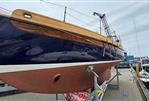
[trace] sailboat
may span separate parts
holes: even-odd
[[[65,22],[52,18],[48,17],[29,11],[21,9],[15,9],[9,17],[3,14],[0,14],[0,80],[1,80],[10,85],[24,91],[40,93],[61,93],[81,91],[87,90],[89,88],[93,87],[93,75],[87,72],[86,69],[88,65],[94,65],[94,69],[99,76],[98,81],[99,84],[110,78],[111,72],[111,67],[119,63],[123,58],[123,49],[120,43],[114,40],[110,37],[104,36],[100,34],[82,27]]]

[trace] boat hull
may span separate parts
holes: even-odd
[[[33,23],[31,20],[24,20],[12,17],[7,17],[0,15],[0,79],[5,82],[17,88],[25,91],[43,93],[60,93],[82,91],[94,86],[93,85],[93,74],[86,71],[87,65],[94,65],[95,72],[99,75],[98,82],[99,84],[106,80],[110,78],[110,71],[112,66],[116,65],[120,61],[114,61],[123,59],[123,50],[114,44],[110,43],[104,38],[99,35],[84,29],[81,31],[82,28],[77,27],[73,27],[69,24],[58,23],[56,22],[59,26],[65,28],[65,26],[69,27],[69,31],[47,26],[44,24]],[[74,33],[78,31],[83,32],[90,32],[90,34],[95,35],[93,38],[91,35],[86,36],[87,33]],[[77,29],[73,32],[71,32],[72,27]],[[67,65],[73,62],[73,65]],[[96,36],[100,36],[96,40]],[[103,40],[98,40],[101,38]]]
[[[26,64],[32,64],[59,63],[64,63],[77,62],[98,61],[102,61],[113,60],[122,59],[123,57],[122,50],[116,47],[104,42],[98,41],[100,43],[96,45],[89,41],[89,42],[83,41],[84,37],[82,36],[78,36],[77,34],[64,32],[54,29],[47,27],[37,25],[30,23],[25,22],[14,19],[8,18],[9,17],[0,16],[0,65],[5,65]],[[90,40],[90,38],[86,38],[86,40]],[[44,34],[48,34],[50,36],[48,36]]]
[[[104,81],[109,79],[111,75],[111,67],[117,64],[120,61],[112,61],[108,62],[101,62],[97,63],[93,62],[89,63],[87,62],[83,64],[80,63],[74,64],[71,66],[64,66],[68,63],[61,65],[66,67],[59,67],[55,66],[54,68],[50,68],[50,65],[45,68],[46,69],[41,68],[35,69],[32,70],[32,66],[28,67],[30,70],[19,70],[19,68],[23,68],[23,66],[19,66],[11,67],[11,64],[10,67],[12,70],[13,71],[6,69],[7,67],[1,67],[0,79],[5,82],[21,90],[28,91],[28,92],[45,93],[61,93],[72,92],[83,91],[93,87],[93,74],[86,71],[87,67],[88,66],[92,64],[94,67],[94,71],[99,75],[98,82],[99,84],[103,82]],[[2,68],[6,68],[4,69],[6,70],[2,70]],[[24,65],[24,68],[28,68],[26,67],[28,66],[25,67]],[[16,69],[12,69],[14,68],[16,68]]]

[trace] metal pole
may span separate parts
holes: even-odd
[[[97,84],[97,78],[95,74],[94,77],[94,87],[95,99],[97,101],[99,101],[99,98],[97,93],[98,87],[97,86],[98,82]]]
[[[58,101],[58,94],[56,94],[56,101]]]
[[[117,86],[119,89],[119,76],[118,67],[117,66],[115,67],[116,69],[117,81]]]
[[[66,19],[67,7],[65,6],[64,16],[64,20],[63,20],[65,23]]]
[[[101,30],[102,32],[101,27],[101,18],[100,20],[100,34],[102,34],[102,33]]]

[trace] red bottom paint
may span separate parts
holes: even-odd
[[[26,71],[15,72],[5,73],[1,73],[0,75],[0,79],[8,84],[9,84],[21,90],[28,91],[28,92],[45,93],[59,93],[74,92],[87,90],[88,88],[93,87],[93,74],[86,71],[87,65],[82,65],[80,66],[66,67],[47,69],[34,70]],[[101,83],[106,80],[110,78],[111,74],[111,67],[117,64],[119,62],[113,62],[111,63],[102,63],[94,65],[94,70],[99,76],[98,82]]]

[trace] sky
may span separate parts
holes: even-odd
[[[128,55],[141,56],[149,56],[149,5],[149,1],[145,0],[139,1],[141,0],[88,0],[38,0],[0,0],[0,10],[2,12],[6,12],[10,14],[13,10],[18,9],[24,9],[36,12],[53,18],[58,19],[63,21],[64,17],[64,14],[65,6],[67,6],[66,22],[81,26],[99,33],[100,31],[100,20],[97,16],[93,16],[93,12],[97,12],[101,14],[105,13],[107,18],[107,20],[111,30],[111,32],[115,32],[120,38],[123,46]],[[1,8],[2,7],[9,10],[10,11],[2,10]],[[102,34],[104,34],[104,31],[102,27]]]

